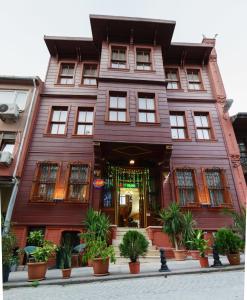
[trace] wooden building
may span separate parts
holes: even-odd
[[[15,207],[13,219],[20,246],[25,246],[27,232],[39,227],[45,231],[45,237],[59,244],[63,231],[82,231],[82,221],[89,206],[101,210],[109,216],[113,225],[147,227],[154,244],[168,246],[158,233],[157,212],[172,201],[176,201],[185,209],[191,210],[200,228],[211,231],[230,223],[230,219],[221,213],[224,207],[238,210],[246,199],[246,189],[242,170],[238,163],[239,153],[230,118],[223,110],[226,97],[217,62],[214,39],[203,38],[202,43],[177,43],[171,42],[175,25],[174,21],[94,15],[90,15],[92,38],[81,38],[45,36],[45,41],[50,55],[50,59],[33,134]]]

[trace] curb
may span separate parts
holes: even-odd
[[[94,277],[92,276],[88,277],[84,277],[65,279],[51,279],[40,281],[38,286],[59,285],[65,286],[71,284],[84,284],[97,282],[112,281],[117,280],[134,279],[138,278],[157,277],[162,277],[168,278],[166,277],[176,275],[199,274],[203,274],[219,272],[224,272],[244,270],[245,266],[244,264],[234,266],[226,266],[215,268],[195,269],[191,269],[179,271],[163,272],[157,272],[133,274],[127,274],[111,275],[104,277]],[[11,283],[12,282],[3,284],[3,289],[7,290],[12,288],[33,287],[31,282],[19,282]]]

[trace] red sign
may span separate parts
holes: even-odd
[[[93,184],[95,188],[99,188],[103,187],[105,183],[103,179],[95,179],[93,183]]]

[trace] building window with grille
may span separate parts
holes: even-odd
[[[66,132],[67,123],[68,113],[68,107],[52,107],[50,115],[50,120],[48,128],[48,133],[54,135],[64,135]]]
[[[33,183],[32,200],[43,201],[52,201],[54,197],[55,189],[58,173],[59,167],[57,163],[52,163],[47,162],[43,163],[38,163],[36,171],[35,179]]]
[[[194,117],[196,129],[196,133],[197,139],[204,140],[208,140],[213,139],[212,132],[212,130],[209,118],[209,113],[194,113]]]
[[[223,172],[223,170],[206,169],[205,172],[206,181],[208,192],[210,202],[211,206],[220,206],[226,202],[228,202],[228,191],[226,186],[225,185],[225,180]],[[223,198],[227,197],[226,198],[226,199]]]
[[[151,53],[151,49],[147,49],[137,48],[136,51],[136,69],[139,70],[144,70],[149,71],[147,70],[152,70],[152,64]]]
[[[97,85],[97,64],[84,64],[83,67],[83,76],[82,81],[83,85],[93,85],[93,86]]]
[[[153,94],[139,94],[138,97],[138,121],[144,123],[153,123],[157,122],[156,118],[156,114],[155,95]]]
[[[175,172],[176,176],[175,187],[176,185],[176,192],[179,203],[181,206],[185,206],[189,205],[194,204],[197,202],[197,197],[196,190],[195,177],[194,170],[181,169],[177,169]]]
[[[109,116],[108,120],[110,121],[123,122],[127,121],[127,94],[125,93],[110,93],[109,98]]]
[[[172,69],[166,69],[165,73],[166,75],[166,80],[168,81],[167,88],[168,89],[180,89],[180,83],[179,78],[178,69],[174,69],[176,68]]]
[[[80,163],[76,163],[74,164],[70,164],[69,167],[68,187],[67,190],[67,200],[69,201],[73,201],[77,202],[86,203],[88,202],[89,182],[90,174],[89,169],[89,165]]]
[[[75,63],[61,63],[60,68],[58,79],[58,83],[61,84],[74,84],[75,68]]]
[[[115,46],[111,48],[111,68],[122,69],[128,68],[127,67],[127,57],[126,52],[127,54],[127,48],[125,47],[115,47]]]
[[[77,120],[76,124],[75,133],[77,135],[92,135],[93,133],[93,119],[94,113],[93,108],[79,108],[78,111],[77,116]]]
[[[184,139],[188,138],[187,127],[186,125],[185,114],[184,112],[170,112],[170,119],[171,131],[172,139]]]
[[[201,76],[200,74],[200,70],[196,69],[187,69],[187,73],[188,85],[189,90],[201,90],[203,89]]]

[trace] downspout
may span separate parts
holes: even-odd
[[[22,151],[27,133],[28,127],[29,127],[29,123],[31,116],[33,105],[37,89],[36,80],[37,79],[33,78],[33,83],[34,89],[29,109],[27,118],[24,129],[22,138],[17,157],[16,162],[15,169],[14,169],[12,181],[14,185],[11,195],[7,210],[7,211],[4,224],[4,229],[3,234],[4,234],[8,233],[10,228],[10,224],[14,207],[18,190],[20,181],[20,179],[16,177],[17,172],[21,156]]]

